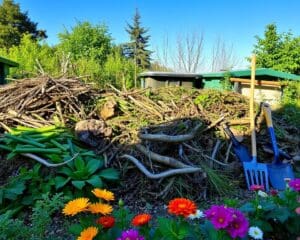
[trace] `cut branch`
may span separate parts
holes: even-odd
[[[181,168],[186,168],[191,166],[185,164],[174,158],[165,156],[158,154],[146,149],[143,145],[139,144],[137,144],[135,145],[138,150],[142,152],[142,153],[150,158],[155,161],[172,167]]]
[[[189,134],[186,134],[174,136],[170,135],[162,134],[143,134],[139,133],[139,135],[138,135],[140,139],[152,141],[159,141],[164,142],[175,143],[187,141],[193,139],[198,131],[202,125],[203,124],[199,123],[193,128]]]
[[[132,156],[127,154],[125,154],[120,157],[123,158],[124,158],[129,160],[136,165],[136,167],[148,177],[148,178],[153,179],[158,179],[167,177],[180,174],[185,174],[198,172],[203,170],[200,168],[193,168],[193,167],[177,169],[168,170],[157,174],[154,174],[148,171],[146,168],[139,160]]]

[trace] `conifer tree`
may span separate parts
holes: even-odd
[[[7,49],[15,45],[19,45],[23,35],[26,34],[30,34],[33,39],[42,39],[47,37],[45,30],[37,30],[37,23],[31,21],[29,17],[27,12],[21,12],[20,6],[12,0],[4,0],[0,6],[0,48],[5,48]]]
[[[138,11],[138,9],[137,8],[135,14],[133,18],[133,23],[132,25],[127,23],[127,25],[126,32],[129,34],[130,38],[130,43],[126,44],[125,45],[123,49],[124,55],[128,58],[132,59],[134,61],[136,68],[148,69],[150,66],[151,55],[151,51],[147,49],[149,47],[149,43],[150,35],[147,35],[148,29],[145,28],[141,26],[141,17]]]

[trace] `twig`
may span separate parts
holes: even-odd
[[[230,141],[229,145],[226,152],[226,156],[224,162],[227,163],[228,163],[229,156],[232,145],[232,141]]]
[[[24,154],[20,154],[26,157],[30,158],[39,162],[44,165],[48,167],[56,167],[64,165],[73,160],[78,156],[78,153],[74,154],[74,156],[70,159],[64,162],[56,164],[49,163],[48,161],[42,158],[37,156],[37,155],[29,153],[22,153]]]
[[[215,159],[218,151],[220,147],[221,142],[218,138],[217,141],[213,150],[211,157],[213,159]],[[213,166],[213,162],[210,162],[209,166],[212,168]]]
[[[138,160],[134,157],[130,155],[126,154],[122,155],[121,157],[129,160],[136,165],[137,168],[145,174],[148,178],[153,179],[158,179],[167,177],[179,174],[185,174],[198,172],[203,170],[200,168],[184,168],[168,170],[157,174],[154,174],[148,171],[144,165]]]

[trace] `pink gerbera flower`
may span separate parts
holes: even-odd
[[[210,220],[216,229],[222,229],[226,228],[233,219],[233,210],[232,208],[228,208],[222,205],[221,206],[213,205],[210,209],[205,212],[206,217]]]
[[[234,210],[233,216],[233,220],[232,221],[226,230],[227,230],[228,234],[233,238],[239,237],[242,238],[247,234],[249,226],[249,223],[245,216],[244,217],[243,213],[238,210]]]
[[[299,192],[300,190],[300,178],[296,178],[298,179],[289,180],[291,181],[288,183],[290,188],[291,188],[295,191]]]
[[[139,235],[139,232],[138,231],[133,229],[128,229],[130,230],[123,231],[121,237],[117,238],[117,240],[144,240],[144,237]]]

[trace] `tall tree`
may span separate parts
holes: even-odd
[[[19,45],[23,35],[26,34],[30,34],[33,39],[40,39],[47,38],[46,32],[43,30],[37,30],[37,23],[31,21],[28,16],[28,12],[21,12],[19,4],[16,3],[12,0],[4,0],[0,6],[0,47],[7,49],[15,45]]]
[[[257,56],[257,67],[272,68],[276,70],[284,71],[297,74],[300,74],[300,36],[294,37],[293,34],[290,32],[277,33],[277,26],[274,24],[270,24],[266,26],[266,28],[263,37],[256,36],[257,43],[254,46],[254,51]]]
[[[111,50],[112,45],[111,42],[112,39],[108,31],[107,26],[103,24],[99,25],[93,25],[89,22],[81,22],[79,21],[70,31],[66,29],[61,33],[59,33],[60,44],[58,46],[59,50],[67,53],[71,53],[71,59],[76,60],[84,58],[96,60],[99,64],[103,65],[107,58],[107,57]]]
[[[134,60],[135,66],[144,69],[146,69],[150,67],[151,56],[151,51],[147,49],[149,47],[149,43],[150,35],[147,35],[148,29],[145,28],[141,26],[141,17],[138,11],[138,9],[137,8],[135,14],[133,18],[133,23],[132,25],[127,23],[127,26],[126,31],[130,36],[130,43],[126,44],[125,43],[124,52],[125,56],[129,58]],[[135,82],[136,80],[136,75],[135,77]],[[136,82],[135,85],[136,87]]]

